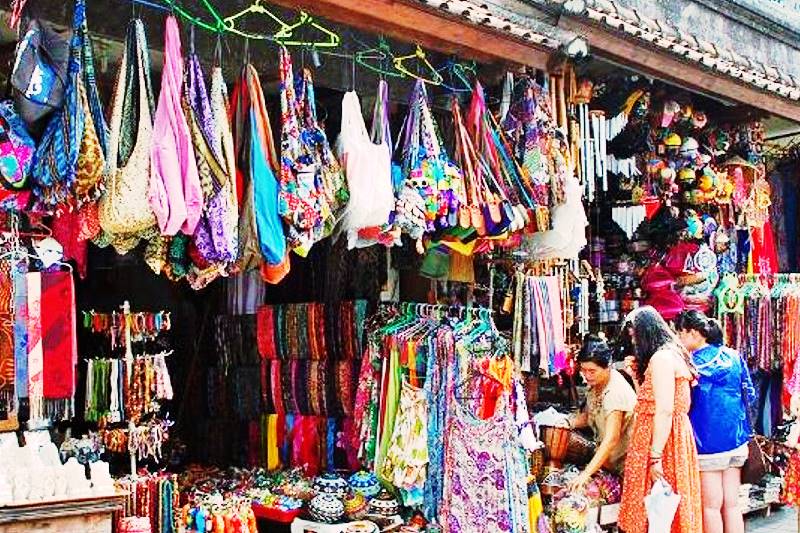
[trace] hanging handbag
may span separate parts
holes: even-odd
[[[747,419],[751,432],[751,436],[748,442],[748,457],[741,470],[741,479],[742,483],[754,485],[760,483],[768,472],[769,468],[767,458],[756,436],[750,410],[746,400],[748,396],[742,383],[742,392],[741,396]],[[742,359],[742,364],[744,367],[745,363]],[[748,371],[745,365],[744,371]]]
[[[44,119],[62,106],[68,81],[68,67],[70,59],[71,37],[58,32],[49,25],[34,18],[29,23],[23,36],[16,47],[14,66],[10,80],[16,109],[30,132],[40,134],[45,125]]]
[[[0,103],[0,177],[3,187],[10,190],[20,190],[24,188],[27,182],[33,156],[36,146],[34,141],[29,134],[23,121],[15,111],[14,104],[10,99]]]
[[[129,46],[123,56],[112,105],[109,151],[107,161],[106,192],[101,199],[99,205],[101,227],[110,237],[118,251],[124,253],[133,248],[144,234],[155,228],[156,220],[148,200],[150,149],[153,129],[150,102],[151,87],[146,73],[149,69],[149,55],[143,22],[137,18],[129,26],[127,38],[136,41],[134,58],[128,55]],[[134,62],[136,66],[139,121],[137,131],[127,133],[136,135],[136,142],[127,163],[122,167],[118,166],[118,149],[122,132],[124,98],[131,96],[125,93],[127,66],[127,62]]]
[[[68,70],[64,92],[63,105],[54,113],[49,116],[48,121],[34,157],[31,174],[34,194],[40,207],[48,211],[53,211],[70,199],[76,179],[77,164],[85,123],[84,109],[81,105],[80,94],[81,59],[83,47],[83,40],[87,37],[85,31],[85,4],[83,0],[76,0],[73,16],[73,31],[70,47]]]

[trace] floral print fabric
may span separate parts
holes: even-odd
[[[691,388],[688,379],[676,379],[675,402],[672,431],[663,451],[663,467],[666,480],[681,497],[678,509],[671,529],[671,533],[694,533],[703,531],[700,474],[694,434],[688,415],[691,399]],[[648,467],[654,424],[655,402],[651,375],[649,371],[639,392],[637,405],[634,413],[635,419],[625,465],[624,484],[619,521],[620,528],[627,533],[647,533],[648,527],[644,498],[650,491],[652,485]]]
[[[520,449],[515,443],[515,429],[506,407],[507,399],[505,395],[498,404],[498,415],[490,420],[481,420],[465,410],[457,401],[453,400],[447,433],[447,446],[445,452],[445,475],[444,492],[446,496],[441,514],[443,529],[450,533],[470,533],[479,523],[481,531],[502,532],[528,532],[528,506],[525,461]]]

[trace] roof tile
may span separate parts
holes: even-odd
[[[767,91],[795,100],[800,100],[800,83],[790,74],[756,60],[741,55],[733,50],[719,47],[713,43],[699,38],[695,35],[677,28],[662,19],[655,20],[644,16],[636,10],[625,7],[613,0],[586,0],[586,9],[581,13],[570,12],[590,19],[668,50],[677,55],[699,63],[718,72],[744,81]],[[575,4],[579,4],[578,0],[569,0]],[[559,4],[559,0],[549,0]]]

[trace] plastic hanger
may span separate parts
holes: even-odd
[[[339,46],[341,39],[338,34],[320,24],[312,17],[304,11],[300,11],[300,16],[297,22],[290,25],[285,25],[273,35],[274,39],[285,46],[296,46],[316,48],[334,48]],[[328,37],[328,41],[308,41],[295,38],[294,35],[297,30],[307,26],[309,26],[321,32]]]
[[[180,6],[176,0],[162,0],[172,12],[194,25],[202,28],[213,33],[218,33],[224,30],[223,23],[220,15],[208,0],[200,0],[205,8],[211,15],[216,24],[209,23],[190,13]],[[144,1],[140,0],[133,0],[136,2],[146,6]]]
[[[477,78],[477,68],[475,63],[467,64],[450,59],[444,66],[436,71],[442,76],[443,80],[441,84],[444,88],[452,92],[461,93],[465,93],[472,92],[473,88],[471,78]],[[445,76],[448,80],[447,84],[444,82]]]
[[[380,36],[376,47],[360,51],[355,54],[355,61],[364,68],[385,77],[405,78],[405,74],[395,69],[390,70],[385,67],[387,63],[392,64],[394,60],[394,56],[388,43],[385,38]],[[370,62],[378,62],[376,65]]]
[[[441,75],[429,61],[425,53],[419,45],[417,45],[415,53],[404,56],[399,56],[394,58],[394,65],[397,70],[405,75],[433,85],[442,85],[443,79]],[[407,67],[405,63],[411,60],[417,60],[418,64],[425,68],[429,74],[428,78],[424,75],[414,73]]]
[[[241,11],[224,19],[222,23],[226,31],[249,39],[264,40],[275,40],[275,35],[290,27],[287,23],[262,4],[261,0],[255,0],[248,7]],[[249,15],[259,16],[279,25],[279,31],[270,33],[260,33],[250,32],[236,27],[237,21]]]

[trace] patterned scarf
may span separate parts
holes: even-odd
[[[7,262],[2,262],[0,266],[0,423],[15,412],[15,377],[13,323],[12,305],[13,301],[13,280],[11,274],[11,265]]]
[[[60,272],[28,273],[27,277],[28,388],[31,420],[69,418],[74,411],[75,369],[77,362],[77,348],[74,288],[71,272]]]

